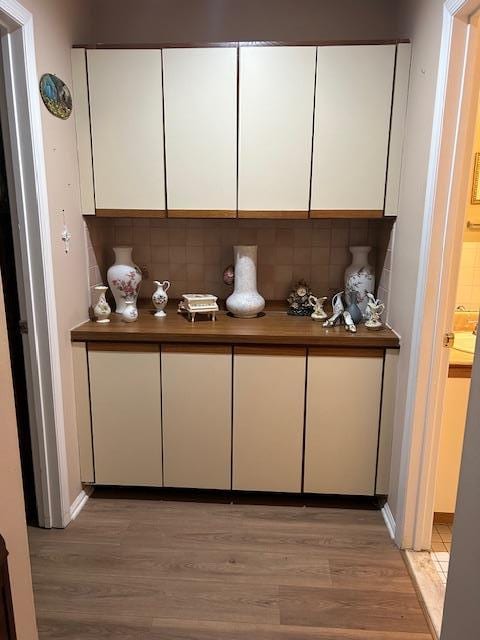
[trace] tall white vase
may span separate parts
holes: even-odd
[[[254,318],[265,308],[265,299],[257,292],[257,273],[256,269],[257,257],[257,246],[234,246],[235,265],[234,278],[234,292],[227,298],[226,305],[228,310],[235,316],[241,318]]]
[[[133,301],[135,308],[142,277],[141,272],[138,266],[133,263],[132,256],[132,247],[114,247],[115,261],[113,265],[108,269],[107,276],[108,282],[116,303],[116,313],[122,314],[126,307],[125,302],[127,298]]]
[[[356,293],[357,301],[357,305],[365,318],[368,300],[367,293],[373,293],[375,288],[375,277],[373,268],[368,264],[368,255],[371,250],[371,246],[351,246],[350,249],[353,257],[351,265],[345,270],[345,293]]]

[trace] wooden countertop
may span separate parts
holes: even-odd
[[[104,324],[87,321],[71,331],[72,341],[142,342],[169,343],[279,344],[310,346],[327,346],[393,348],[399,347],[399,338],[391,329],[385,328],[379,331],[369,331],[362,325],[358,327],[356,335],[348,332],[343,327],[323,328],[322,323],[313,321],[308,317],[296,317],[287,315],[286,311],[268,308],[263,316],[252,319],[240,319],[232,317],[224,311],[218,312],[216,323],[198,315],[194,323],[189,322],[185,316],[177,313],[176,307],[172,305],[167,310],[167,318],[155,318],[152,311],[140,308],[138,321],[131,323],[123,323],[116,314],[112,314],[110,323]]]

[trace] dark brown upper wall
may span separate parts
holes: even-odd
[[[368,40],[398,38],[406,35],[398,32],[395,0],[96,0],[92,32],[92,43],[119,44],[152,44],[164,42],[193,42],[197,43],[231,41],[271,40],[275,41],[304,42],[315,40]]]

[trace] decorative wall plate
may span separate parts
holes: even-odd
[[[50,112],[57,117],[62,119],[66,119],[71,115],[72,109],[72,98],[70,90],[62,80],[53,74],[48,73],[43,75],[40,80],[40,91],[42,99],[45,105]]]

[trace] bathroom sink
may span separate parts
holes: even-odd
[[[475,350],[476,335],[470,332],[455,332],[454,336],[454,343],[453,347],[455,350],[471,354],[473,354]]]

